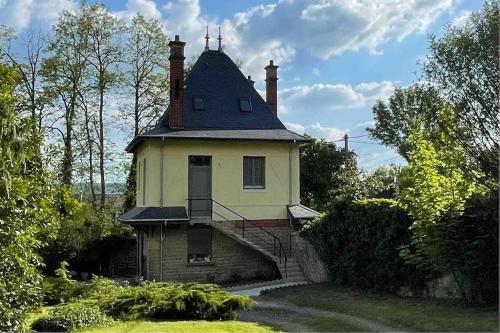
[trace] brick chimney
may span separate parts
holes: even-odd
[[[270,64],[265,67],[266,73],[266,101],[275,116],[277,116],[277,83],[278,79],[277,74],[277,68],[280,67],[273,64],[273,60],[270,60]]]
[[[184,108],[183,104],[184,90],[184,50],[185,42],[179,41],[179,35],[175,35],[175,40],[169,42],[170,52],[169,63],[170,61],[170,108],[168,118],[170,128],[184,128]]]

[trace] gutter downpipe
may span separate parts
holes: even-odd
[[[160,156],[160,207],[163,207],[164,205],[164,138],[163,136],[161,142],[160,154],[161,158]]]

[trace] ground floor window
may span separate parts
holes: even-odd
[[[188,263],[210,262],[212,259],[212,229],[210,226],[202,225],[193,225],[188,228]]]

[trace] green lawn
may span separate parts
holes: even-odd
[[[311,328],[315,332],[360,332],[365,331],[358,327],[336,320],[332,318],[315,318],[313,319],[309,319],[300,322],[304,325]]]
[[[109,326],[105,327],[89,329],[78,331],[88,333],[126,333],[130,332],[139,333],[154,333],[173,332],[194,333],[236,332],[250,333],[279,332],[271,327],[256,324],[237,321],[194,321],[148,321],[138,320],[140,321],[116,322]]]
[[[498,319],[498,309],[482,309],[466,307],[455,302],[451,301],[401,297],[385,295],[378,295],[349,291],[326,284],[318,284],[308,286],[280,289],[269,292],[264,298],[282,299],[300,306],[304,306],[343,313],[377,321],[386,325],[401,329],[420,331],[499,331]],[[309,324],[319,330],[327,329],[328,319],[312,319]]]

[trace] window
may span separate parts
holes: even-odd
[[[202,225],[193,225],[188,228],[188,263],[192,263],[211,262],[212,258],[212,229],[210,226]]]
[[[243,188],[265,188],[265,157],[252,157],[244,156],[243,159]]]
[[[200,97],[194,97],[193,100],[193,109],[196,111],[205,111],[206,109],[205,101],[204,98]]]
[[[240,104],[240,111],[245,112],[251,112],[252,110],[252,106],[251,102],[249,98],[241,98],[239,102]]]

